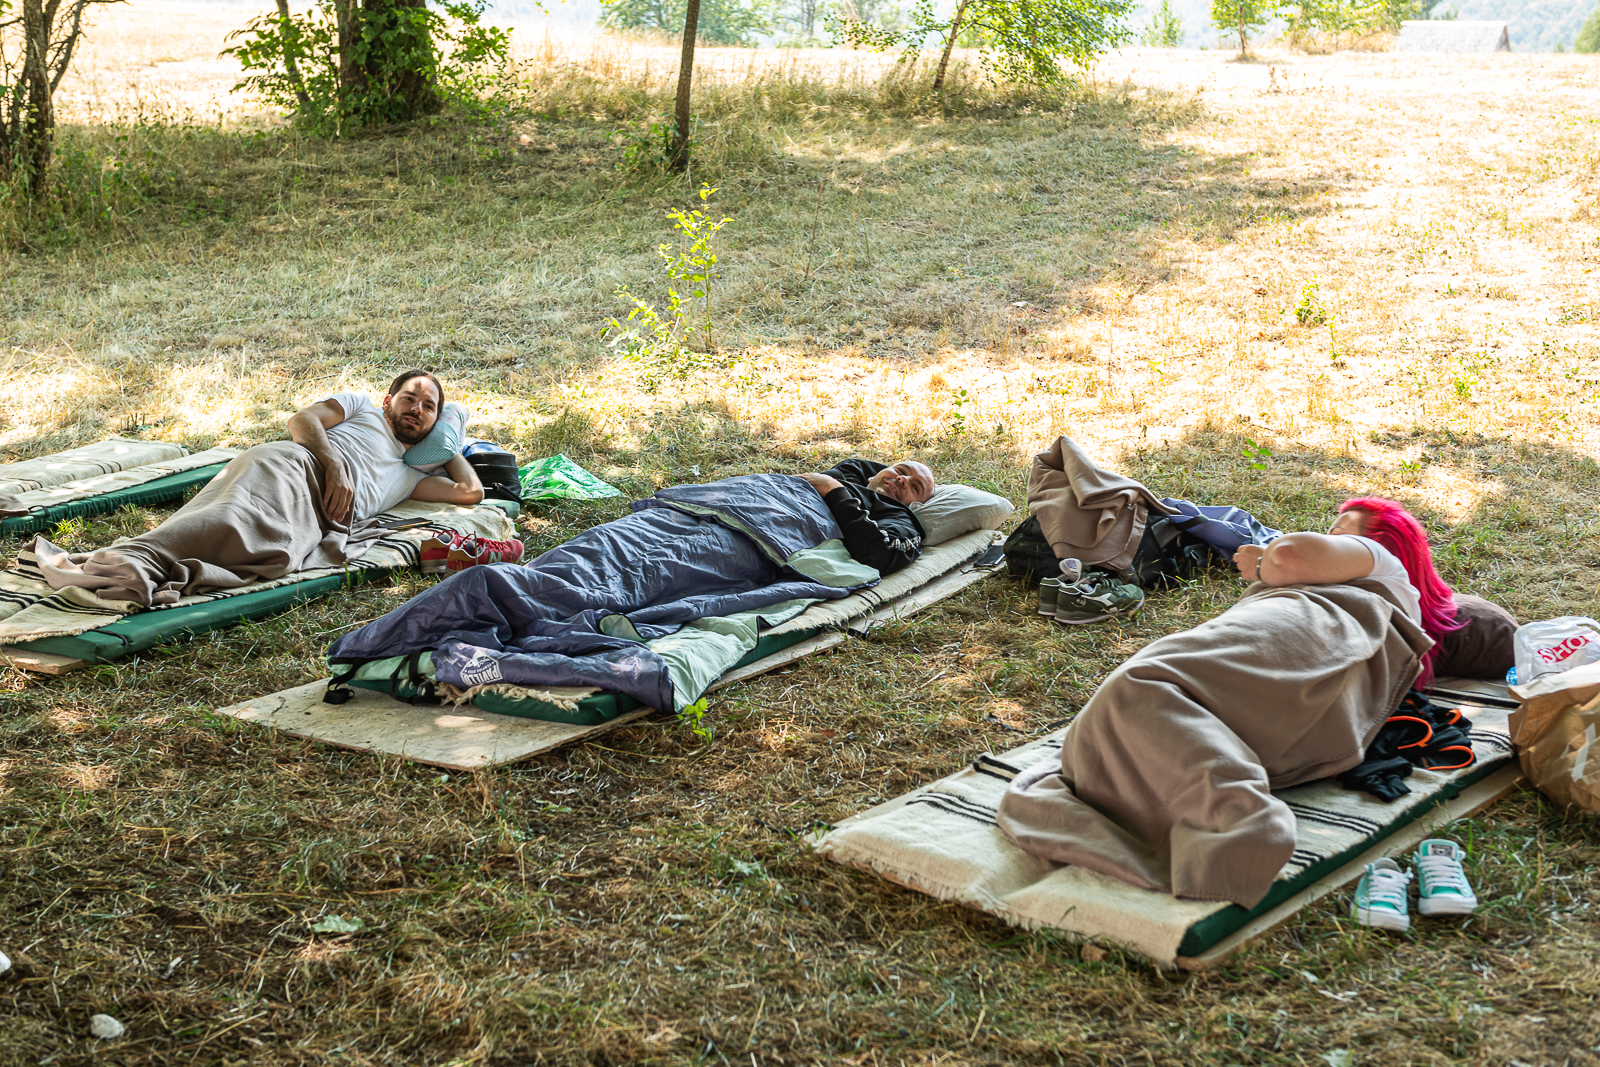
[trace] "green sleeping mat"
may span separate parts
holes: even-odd
[[[352,587],[393,573],[389,568],[360,569],[197,604],[138,613],[76,636],[45,638],[9,646],[18,649],[99,663],[112,662],[185,634],[197,634],[277,613],[301,602],[324,596],[341,588]]]
[[[187,491],[204,485],[222,471],[226,464],[219,463],[169,475],[138,485],[115,490],[99,495],[53,505],[28,514],[0,519],[0,536],[19,536],[46,530],[68,519],[109,513],[125,506],[147,506],[167,503],[181,498]]]
[[[604,691],[581,699],[575,708],[566,708],[538,699],[483,692],[473,698],[472,704],[482,711],[522,718],[581,726],[598,725],[640,707],[639,702],[620,692]],[[419,692],[418,686],[412,682],[409,669],[410,656],[396,656],[363,664],[360,673],[348,682],[349,686],[386,693],[402,700],[410,700]],[[805,630],[758,638],[756,646],[745,654],[730,670],[748,665],[814,636],[818,630]],[[431,675],[431,665],[424,673]]]
[[[1299,892],[1319,882],[1372,847],[1375,841],[1390,836],[1453,800],[1470,787],[1504,768],[1513,759],[1509,754],[1498,758],[1481,759],[1471,770],[1443,786],[1439,791],[1401,812],[1378,833],[1309,866],[1293,878],[1276,882],[1265,898],[1253,908],[1231,905],[1194,923],[1187,931],[1179,946],[1178,956],[1195,957],[1207,951],[1254,919],[1271,911]]]

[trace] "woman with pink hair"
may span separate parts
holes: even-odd
[[[1259,905],[1296,849],[1296,816],[1275,791],[1352,770],[1415,682],[1430,679],[1433,637],[1456,626],[1450,588],[1434,572],[1422,526],[1393,501],[1364,497],[1346,502],[1329,533],[1298,532],[1237,550],[1233,560],[1252,585],[1232,607],[1196,627],[1154,639],[1110,673],[1062,737],[1060,751],[1017,773],[997,811],[997,826],[1025,851],[1054,863],[1070,864],[1191,899],[1226,900],[1247,908]]]
[[[1380,497],[1351,498],[1340,505],[1339,516],[1327,535],[1307,532],[1290,533],[1265,546],[1245,545],[1233,558],[1243,578],[1272,586],[1341,584],[1366,579],[1378,583],[1394,602],[1436,642],[1460,627],[1453,591],[1433,566],[1426,533],[1420,522],[1398,502]],[[1437,645],[1425,655],[1417,685],[1425,689],[1432,681],[1434,662],[1443,646]]]

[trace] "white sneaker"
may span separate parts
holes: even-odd
[[[1425,916],[1470,914],[1476,909],[1478,901],[1468,881],[1460,861],[1462,853],[1459,846],[1447,840],[1431,839],[1421,843],[1413,857],[1419,888],[1419,912]]]
[[[1409,929],[1410,921],[1408,912],[1407,889],[1411,880],[1411,873],[1402,871],[1392,858],[1382,857],[1368,865],[1356,887],[1352,905],[1352,916],[1359,924],[1374,928],[1403,932]]]

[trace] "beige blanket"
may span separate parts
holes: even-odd
[[[1058,558],[1074,558],[1118,571],[1128,568],[1144,532],[1147,513],[1152,508],[1164,514],[1169,510],[1140,482],[1099,468],[1071,439],[1061,436],[1049,450],[1036,455],[1030,470],[1027,503]]]
[[[1416,678],[1429,638],[1384,596],[1375,582],[1270,589],[1257,583],[1240,601],[1215,619],[1150,643],[1111,674],[1070,726],[1060,756],[1018,774],[1000,807],[998,824],[1023,850],[1055,863],[1074,864],[1139,885],[1198,900],[1226,900],[1251,908],[1263,898],[1295,848],[1295,816],[1271,791],[1339,773],[1359,764],[1368,744]]]
[[[174,603],[183,597],[213,590],[232,589],[295,572],[340,565],[356,559],[386,531],[371,519],[348,525],[331,521],[322,508],[322,470],[310,452],[295,442],[276,442],[253,447],[241,454],[191,500],[151,532],[91,553],[70,555],[41,536],[32,548],[40,574],[53,590],[73,587],[92,591],[103,600],[128,601],[144,606]]]

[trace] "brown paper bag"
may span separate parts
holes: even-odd
[[[1522,703],[1509,719],[1510,736],[1524,773],[1535,786],[1558,806],[1575,806],[1600,814],[1600,663],[1592,663],[1561,674],[1544,676],[1527,686],[1513,686],[1511,690]]]

